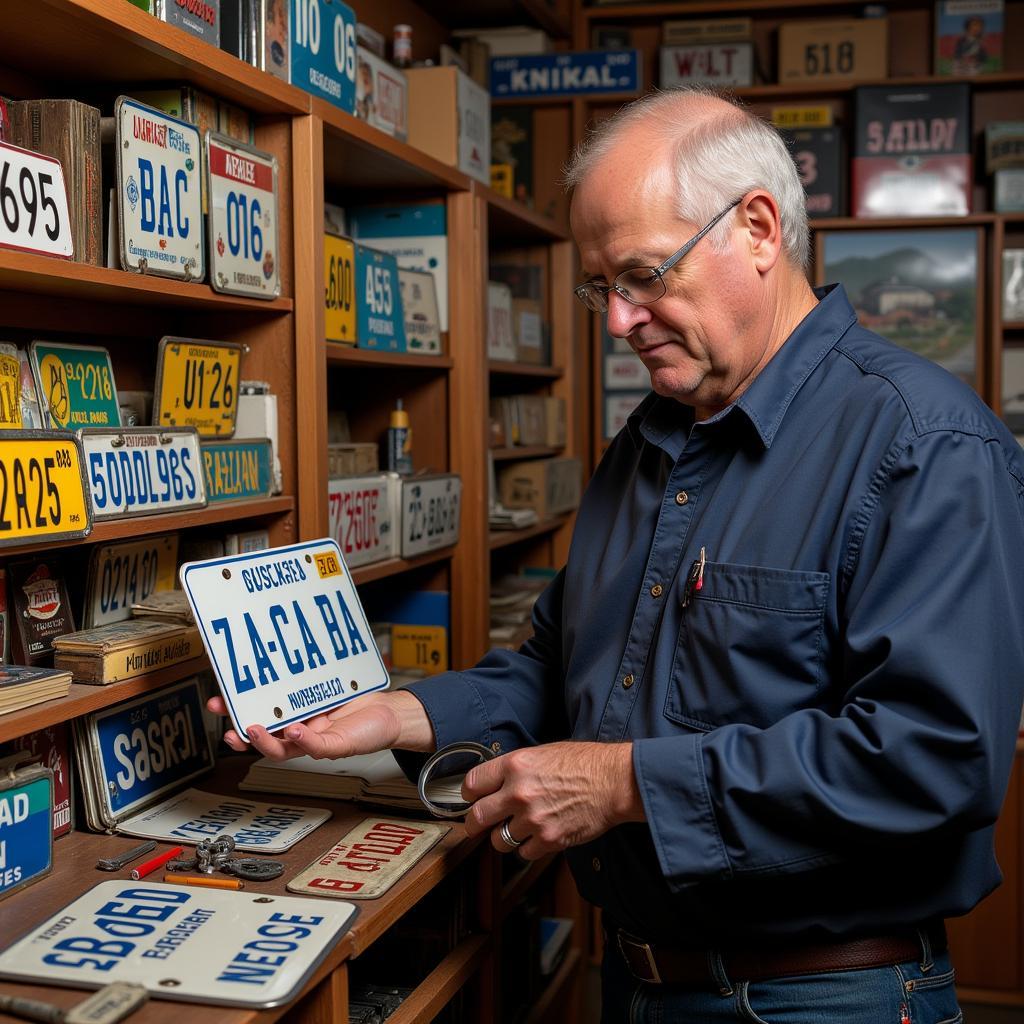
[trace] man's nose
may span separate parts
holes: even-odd
[[[613,288],[608,294],[607,330],[611,336],[625,338],[637,327],[651,320],[651,312],[647,307],[634,304],[628,301]]]

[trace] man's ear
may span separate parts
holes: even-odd
[[[774,199],[769,193],[762,191],[755,191],[748,196],[738,208],[739,223],[746,228],[749,250],[757,270],[762,273],[766,273],[773,268],[783,252],[781,218],[778,207]]]

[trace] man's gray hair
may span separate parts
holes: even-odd
[[[615,115],[592,129],[570,158],[563,178],[568,189],[575,188],[595,165],[615,148],[625,130],[643,121],[655,143],[678,140],[673,156],[679,217],[702,227],[732,201],[755,189],[762,189],[773,195],[780,212],[783,247],[789,260],[798,267],[806,267],[809,256],[809,231],[804,192],[792,156],[777,130],[730,98],[707,88],[694,87],[654,92],[621,108]],[[725,246],[732,217],[726,217],[707,237],[719,251]],[[707,106],[702,114],[694,118],[694,104],[709,104],[718,99],[733,107],[719,116],[708,116]]]

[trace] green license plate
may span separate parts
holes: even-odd
[[[34,341],[29,351],[43,413],[45,426],[50,429],[76,430],[83,427],[119,427],[121,423],[114,374],[109,352],[103,347]]]

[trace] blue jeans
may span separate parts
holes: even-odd
[[[703,991],[641,982],[630,973],[613,941],[606,942],[602,975],[602,1024],[807,1024],[961,1024],[963,1018],[957,1002],[953,973],[948,953],[937,954],[926,972],[917,960],[889,966],[802,976],[789,976],[754,982],[729,977],[721,991],[710,986]]]

